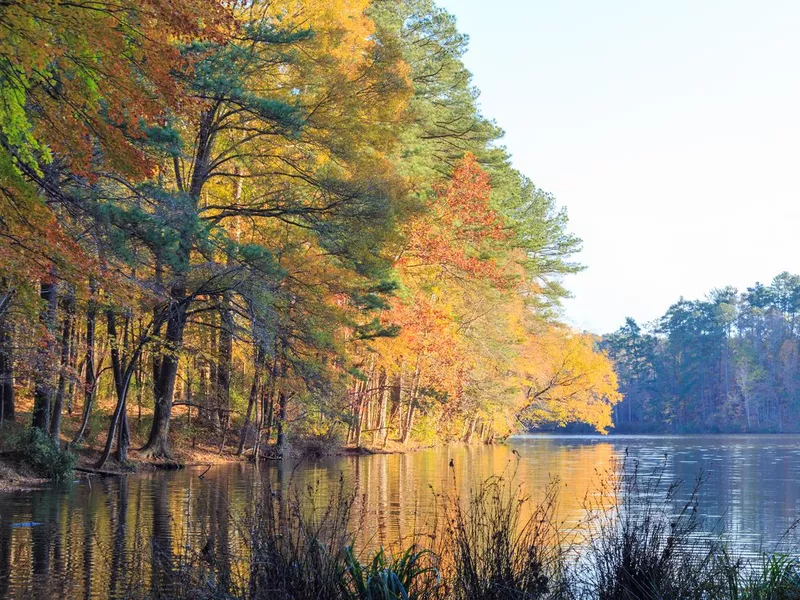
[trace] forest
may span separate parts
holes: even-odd
[[[670,307],[663,316],[643,328],[631,318],[616,332],[603,338],[602,345],[615,363],[624,400],[613,408],[613,418],[616,431],[727,432],[796,432],[800,429],[800,331],[798,320],[800,312],[800,276],[782,272],[768,285],[757,283],[744,292],[728,287],[712,290],[704,300],[690,301],[682,298]]]
[[[0,4],[0,323],[0,425],[60,448],[93,449],[98,469],[111,458],[125,464],[133,447],[141,458],[165,459],[197,443],[250,456],[279,456],[301,443],[379,447],[456,441],[487,442],[531,426],[583,422],[606,433],[619,395],[612,363],[589,336],[561,323],[559,301],[568,295],[562,278],[583,268],[573,259],[581,244],[554,198],[513,167],[498,125],[480,112],[478,93],[462,60],[468,41],[449,14],[429,0],[346,0],[204,1],[125,0],[58,3],[47,0],[13,0]],[[791,405],[766,394],[785,371],[766,374],[730,347],[729,407],[743,405],[735,391],[742,389],[754,428],[791,419]],[[784,312],[762,305],[736,318],[704,335],[702,348],[727,349],[732,332],[766,353],[778,336],[793,336]],[[621,361],[628,398],[614,414],[637,424],[664,418],[658,393],[630,392],[654,381],[637,353],[634,368]],[[719,352],[694,363],[705,396],[696,423],[722,418]],[[622,333],[605,341],[618,362],[625,342]],[[675,420],[692,418],[674,409]]]

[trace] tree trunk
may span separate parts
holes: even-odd
[[[270,443],[274,420],[274,399],[277,382],[278,365],[277,358],[274,357],[270,371],[270,382],[268,387],[262,395],[262,426],[265,430],[264,443],[268,445]]]
[[[216,374],[216,405],[219,421],[224,431],[228,429],[230,414],[230,391],[233,333],[233,320],[230,308],[230,300],[225,293],[220,305],[220,323],[217,365]]]
[[[379,405],[378,408],[378,422],[373,437],[373,445],[377,446],[380,440],[384,439],[385,437],[387,410],[387,388],[386,390],[387,375],[385,369],[381,369],[378,380]]]
[[[127,456],[127,449],[129,437],[127,430],[126,407],[126,400],[132,377],[137,355],[134,356],[132,361],[125,366],[116,329],[116,316],[112,309],[106,312],[107,319],[108,333],[110,339],[112,366],[117,403],[112,415],[105,446],[100,458],[94,466],[98,469],[102,467],[110,455],[115,436],[119,431],[119,436],[128,438],[119,442],[117,455],[124,460]],[[122,425],[124,420],[124,433]]]
[[[277,428],[277,441],[278,453],[283,456],[288,442],[286,432],[287,408],[287,394],[282,390],[278,393],[279,409],[279,418]]]
[[[73,412],[75,383],[80,374],[80,367],[77,363],[77,354],[80,337],[79,331],[74,314],[72,320],[72,337],[70,343],[70,350],[68,362],[71,374],[69,381],[66,397],[67,403],[67,413],[71,416]]]
[[[131,383],[135,374],[140,354],[144,345],[144,338],[141,338],[129,362],[126,366],[123,361],[121,365],[124,369],[124,379],[123,383],[125,387],[118,430],[117,441],[117,448],[115,456],[116,460],[121,464],[127,462],[130,443],[130,433],[127,415],[127,399]],[[130,343],[131,330],[132,326],[132,316],[130,312],[126,317],[125,323],[124,344],[124,348],[128,348]],[[145,332],[140,332],[141,336]]]
[[[469,427],[467,433],[465,437],[465,443],[470,444],[474,435],[475,429],[477,422],[477,418],[471,418],[470,420]]]
[[[53,405],[50,429],[50,435],[53,441],[57,446],[60,445],[60,433],[64,399],[66,388],[66,379],[69,374],[69,357],[71,352],[70,345],[72,334],[72,328],[74,308],[74,297],[71,292],[65,297],[63,305],[64,313],[61,344],[60,365],[57,388],[55,395],[55,400]]]
[[[365,392],[367,385],[367,381],[357,380],[355,388],[355,405],[353,442],[355,443],[356,447],[360,447],[361,441],[361,436],[363,425],[365,397]]]
[[[51,272],[51,277],[41,283],[40,296],[44,305],[40,312],[40,322],[44,329],[37,353],[36,366],[33,415],[33,426],[48,434],[49,432],[52,396],[53,397],[52,373],[54,365],[55,335],[57,312],[57,284],[56,279]]]
[[[127,414],[127,398],[126,401],[126,406],[123,407],[119,426],[117,444],[117,448],[115,458],[120,463],[125,463],[128,459],[128,452],[130,445],[130,432]]]
[[[395,416],[400,414],[402,394],[402,380],[403,376],[401,370],[393,379],[390,395],[392,406],[391,414],[388,420],[387,427],[384,435],[383,444],[384,448],[388,442],[389,428],[395,417]]]
[[[237,450],[237,455],[241,456],[243,453],[247,435],[247,429],[249,426],[253,411],[258,401],[261,385],[261,373],[264,363],[264,353],[261,346],[258,344],[254,350],[254,369],[253,380],[250,392],[248,406],[245,418],[240,434],[239,444]]]
[[[188,302],[183,288],[177,287],[172,290],[172,297],[168,307],[166,335],[154,383],[154,413],[152,427],[146,444],[142,449],[142,454],[155,458],[167,458],[171,456],[168,444],[169,426],[176,378],[179,362],[179,354],[182,344]]]
[[[73,444],[77,443],[85,434],[91,412],[92,405],[95,392],[97,373],[97,367],[95,364],[95,335],[97,306],[95,297],[96,289],[96,284],[94,280],[90,280],[90,289],[91,295],[87,310],[86,339],[85,373],[84,388],[84,401],[82,414],[81,425],[73,440]]]
[[[143,384],[143,378],[142,356],[137,361],[137,366],[135,370],[136,397],[137,407],[137,424],[141,422],[142,414]]]
[[[6,420],[12,421],[15,420],[14,375],[13,362],[12,326],[8,313],[6,312],[0,315],[0,425]]]
[[[410,438],[411,430],[413,425],[413,421],[415,406],[415,399],[411,398],[409,402],[407,412],[404,419],[403,434],[400,442],[406,446]]]
[[[222,432],[222,422],[219,409],[220,404],[219,399],[219,385],[218,381],[219,355],[218,329],[219,327],[217,320],[218,314],[212,311],[209,315],[210,326],[209,345],[208,355],[210,358],[208,368],[209,377],[207,402],[208,416],[210,423],[214,432],[218,434]]]
[[[401,442],[404,446],[407,444],[410,438],[411,431],[413,424],[414,411],[416,407],[416,403],[418,391],[420,375],[420,367],[419,360],[418,358],[412,382],[412,388],[409,395],[408,409],[404,419]]]

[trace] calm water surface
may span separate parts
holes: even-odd
[[[516,472],[516,479],[534,498],[555,477],[562,482],[557,516],[569,525],[582,521],[584,496],[596,490],[601,477],[626,453],[641,464],[644,473],[665,463],[667,480],[685,479],[685,495],[701,470],[708,477],[700,492],[700,508],[709,535],[724,529],[730,542],[745,550],[800,548],[796,533],[785,534],[800,515],[800,436],[740,436],[535,436],[515,438],[505,446],[431,449],[410,454],[330,458],[314,462],[283,461],[260,468],[239,464],[213,467],[201,478],[205,468],[133,475],[123,478],[81,480],[57,487],[0,495],[0,597],[110,598],[131,587],[145,588],[174,571],[174,563],[187,545],[202,547],[210,538],[214,545],[235,550],[240,540],[236,527],[242,517],[252,511],[266,480],[277,490],[292,481],[302,489],[314,487],[321,500],[340,489],[356,490],[367,508],[356,534],[361,546],[388,545],[422,527],[435,511],[434,490],[466,493],[488,477]],[[134,573],[121,567],[135,558],[139,564]]]

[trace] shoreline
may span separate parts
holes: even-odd
[[[120,464],[111,456],[100,470],[94,466],[100,451],[97,447],[75,450],[76,460],[73,470],[73,479],[80,478],[125,476],[133,474],[166,470],[174,470],[253,462],[252,454],[238,455],[230,449],[219,451],[218,447],[210,445],[201,445],[188,450],[176,451],[172,459],[158,459],[140,458],[138,450],[130,450],[128,462]],[[383,447],[361,446],[335,446],[324,449],[305,447],[302,441],[290,447],[286,459],[307,459],[318,460],[329,457],[405,454],[452,444],[411,444],[404,446],[395,442]],[[39,489],[54,483],[55,479],[37,475],[32,468],[9,451],[0,451],[0,493],[8,493]],[[260,457],[263,462],[283,461],[283,457],[269,455],[274,446],[269,446],[266,456]]]
[[[101,449],[95,447],[72,450],[76,456],[73,478],[85,478],[119,476],[163,470],[174,470],[253,462],[251,452],[240,456],[231,448],[226,448],[221,453],[217,444],[202,444],[188,449],[176,450],[172,459],[163,460],[140,458],[138,450],[130,450],[128,462],[124,466],[111,457],[100,470],[94,466]],[[461,441],[403,445],[398,442],[391,442],[384,446],[317,445],[313,440],[300,440],[295,444],[291,444],[286,459],[319,460],[332,457],[352,457],[378,455],[406,454],[434,448],[471,445]],[[0,494],[38,489],[54,483],[55,479],[41,476],[15,454],[0,447]],[[673,438],[677,437],[696,438],[755,436],[763,437],[799,435],[791,432],[777,433],[758,432],[754,433],[611,433],[607,435],[595,434],[532,432],[512,436],[503,440],[497,440],[494,444],[503,444],[514,439],[544,438],[548,437],[607,440],[634,438]],[[273,453],[276,446],[272,445],[266,448],[266,455],[260,459],[267,463],[284,459]]]

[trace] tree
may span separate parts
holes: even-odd
[[[628,419],[627,425],[653,430],[666,429],[677,431],[786,431],[798,413],[798,377],[796,315],[797,276],[781,272],[769,286],[757,283],[741,294],[731,287],[714,289],[704,301],[679,300],[647,333],[637,334],[628,326],[605,338],[604,343],[615,362],[625,399],[621,406],[630,408],[645,390],[648,403],[658,405],[658,410],[647,412],[642,420]],[[647,378],[643,388],[641,374],[635,369],[637,352],[634,347],[637,339],[647,340]],[[620,424],[626,412],[616,413],[615,420]]]
[[[595,340],[589,336],[556,329],[552,329],[543,335],[532,338],[522,356],[525,361],[523,373],[527,387],[525,394],[525,404],[520,412],[520,418],[528,425],[552,423],[562,426],[577,422],[587,423],[603,434],[612,426],[612,408],[622,399],[617,389],[617,377],[607,356],[594,349]]]

